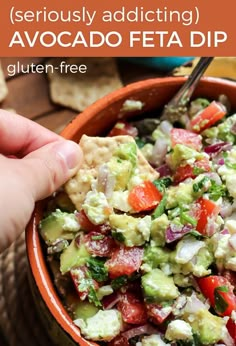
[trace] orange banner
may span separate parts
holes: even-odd
[[[122,56],[201,56],[205,55],[220,56],[234,56],[236,52],[235,38],[236,34],[235,19],[235,0],[227,0],[218,3],[214,0],[158,0],[120,0],[99,2],[92,0],[83,1],[79,0],[70,0],[64,1],[52,0],[48,1],[42,0],[33,1],[19,0],[2,1],[0,19],[1,34],[0,38],[1,50],[1,56]]]

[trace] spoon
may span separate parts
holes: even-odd
[[[187,109],[187,105],[200,79],[207,68],[213,59],[213,57],[201,57],[199,61],[191,73],[186,81],[175,95],[164,108],[160,118],[162,120],[168,119],[171,122],[181,121],[184,122],[184,119],[181,119],[181,116],[186,115]]]

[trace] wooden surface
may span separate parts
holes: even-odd
[[[46,74],[32,73],[22,74],[24,73],[18,73],[13,76],[9,76],[7,70],[8,65],[17,63],[25,65],[33,63],[37,64],[46,63],[48,59],[42,58],[24,58],[1,58],[1,62],[8,88],[8,95],[0,106],[4,109],[13,110],[17,113],[31,119],[53,131],[59,133],[73,117],[77,115],[76,111],[53,104],[50,99],[49,86]],[[118,60],[118,66],[121,78],[124,85],[140,80],[161,76],[163,75],[159,71],[149,68],[132,64],[125,61]],[[84,62],[86,65],[86,57]]]

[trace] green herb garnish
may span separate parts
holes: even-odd
[[[94,287],[94,284],[92,278],[88,278],[90,277],[86,278],[82,278],[78,287],[79,292],[87,292],[88,294],[88,298],[89,302],[93,303],[98,307],[102,306],[102,305],[97,296],[96,291]]]
[[[206,176],[202,178],[198,183],[194,183],[193,186],[193,191],[196,193],[202,190],[205,186],[205,184],[209,182],[210,181],[209,177]]]
[[[113,290],[117,290],[119,289],[126,284],[127,284],[128,280],[128,276],[127,275],[123,275],[121,276],[116,278],[111,281],[111,288],[112,286]]]
[[[104,264],[106,260],[98,257],[90,257],[87,262],[87,265],[91,274],[92,278],[98,282],[103,282],[107,280],[108,278],[108,271]]]
[[[167,201],[167,195],[165,194],[161,200],[159,204],[155,209],[152,215],[153,220],[154,219],[162,215],[165,211],[165,209]]]
[[[119,242],[124,243],[125,239],[124,235],[120,232],[114,231],[112,231],[112,237]]]
[[[172,181],[171,178],[167,177],[159,179],[157,179],[153,181],[153,183],[160,192],[165,192],[166,188],[167,188],[171,185]]]
[[[228,292],[229,290],[227,286],[218,286],[220,287],[216,287],[214,291],[215,307],[214,305],[215,310],[219,313],[224,313],[228,307],[228,303],[226,302],[224,298],[220,293],[221,292]]]

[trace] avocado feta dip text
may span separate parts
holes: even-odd
[[[80,170],[50,201],[44,217],[39,226],[40,233],[46,245],[47,258],[57,289],[69,313],[85,338],[103,345],[116,346],[120,345],[155,346],[171,345],[175,346],[220,345],[232,346],[236,344],[236,298],[235,294],[236,280],[236,114],[231,115],[220,101],[211,101],[201,98],[190,102],[185,125],[156,120],[153,131],[142,133],[139,128],[145,128],[146,119],[133,123],[119,121],[106,137],[82,137],[80,144],[84,152],[84,163]]]

